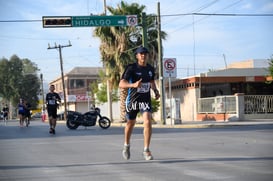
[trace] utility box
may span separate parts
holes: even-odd
[[[165,103],[166,107],[166,124],[168,125],[181,124],[181,120],[180,105],[180,99],[176,98],[172,98],[170,101],[170,99],[166,99]]]

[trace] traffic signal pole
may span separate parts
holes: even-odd
[[[138,24],[138,19],[137,15],[124,15],[106,16],[106,0],[104,0],[105,12],[104,11],[105,16],[43,16],[42,19],[43,24],[43,28],[58,28],[79,27],[91,27],[112,26],[137,26]],[[110,83],[111,82],[107,81],[107,93],[108,101],[109,117],[112,121],[112,107],[110,91]],[[144,13],[142,17],[143,23],[144,21],[143,32],[143,46],[147,47],[147,31],[146,18],[146,14]],[[62,69],[62,65],[61,48],[66,47],[68,46],[55,45],[55,47],[50,47],[47,49],[55,49],[59,48],[61,65],[61,69]],[[63,82],[63,88],[65,92],[64,83],[64,80]],[[64,96],[67,96],[66,95],[64,91]],[[107,70],[107,74],[108,76],[108,72]],[[72,45],[67,45],[70,46]],[[65,108],[66,110],[66,105]]]
[[[160,9],[160,2],[158,2],[157,11],[158,11],[157,20],[157,24],[158,30],[157,28],[158,36],[158,51],[159,75],[159,84],[160,98],[160,113],[161,123],[164,124],[166,123],[166,119],[165,104],[165,98],[164,81],[163,73],[162,56],[163,58],[162,47],[161,30],[161,26]]]
[[[60,45],[60,44],[57,46],[56,42],[54,47],[51,47],[49,44],[48,49],[57,49],[59,50],[60,64],[61,71],[62,83],[63,90],[64,104],[64,120],[66,120],[67,116],[67,104],[66,95],[65,84],[64,80],[63,65],[62,52],[62,48],[69,47],[71,47],[72,46],[70,42],[70,40],[68,45]]]
[[[165,108],[164,83],[163,73],[162,56],[162,48],[161,33],[161,29],[160,10],[160,4],[158,1],[158,14],[157,18],[158,26],[158,52],[159,70],[159,82],[160,96],[160,115],[161,123],[164,124],[165,124],[166,121],[164,120],[166,119],[165,112]],[[147,45],[147,26],[146,17],[146,13],[142,12],[141,16],[142,30],[142,46],[148,48]]]

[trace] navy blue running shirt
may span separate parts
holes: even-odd
[[[128,88],[128,95],[126,101],[126,112],[136,112],[140,111],[143,112],[147,111],[151,111],[151,98],[150,91],[151,85],[150,81],[154,80],[155,74],[154,68],[149,64],[145,66],[141,66],[136,63],[134,63],[127,66],[121,78],[126,80],[130,83],[134,83],[139,80],[142,79],[141,83],[142,83],[140,88]]]
[[[60,95],[54,92],[49,92],[46,96],[47,107],[50,108],[56,109],[58,106],[58,102],[56,102],[61,100]]]

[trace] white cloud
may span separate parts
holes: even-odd
[[[264,11],[269,13],[273,13],[273,2],[269,2],[263,6],[262,9]]]

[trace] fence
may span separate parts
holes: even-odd
[[[215,96],[217,97],[203,98],[199,99],[198,109],[198,113],[236,113],[236,97],[234,96]]]
[[[244,95],[244,99],[241,99],[242,103],[236,102],[240,100],[240,99],[235,98],[238,96],[219,96],[207,98],[201,98],[197,101],[199,102],[198,107],[198,113],[203,114],[216,114],[220,113],[233,114],[239,114],[241,111],[244,115],[243,118],[248,119],[273,119],[273,95]],[[238,105],[242,105],[243,106],[238,106]],[[238,110],[241,109],[243,110]]]
[[[245,114],[260,114],[273,113],[273,95],[246,95],[244,96],[245,106]]]

